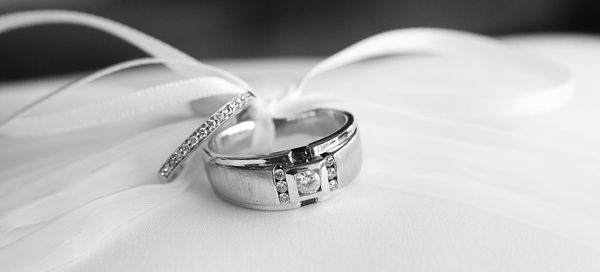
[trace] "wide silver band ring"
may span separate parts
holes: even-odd
[[[330,109],[319,109],[305,112],[291,118],[275,119],[276,140],[293,139],[294,134],[301,134],[312,140],[294,148],[279,150],[272,146],[268,153],[257,155],[248,155],[248,148],[251,144],[256,124],[253,120],[239,120],[234,124],[218,131],[211,137],[203,148],[205,167],[209,181],[214,191],[223,199],[238,206],[261,210],[279,210],[292,209],[325,200],[349,185],[358,174],[362,163],[362,152],[356,123],[351,113]]]
[[[158,174],[158,178],[163,182],[168,182],[177,176],[178,172],[182,169],[185,162],[195,151],[200,145],[204,142],[220,127],[244,111],[255,98],[254,93],[247,91],[235,96],[204,122],[175,149],[159,169]]]

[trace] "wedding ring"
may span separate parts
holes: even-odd
[[[176,148],[158,171],[158,177],[162,182],[170,182],[178,173],[182,169],[185,162],[204,141],[214,132],[220,127],[226,123],[232,118],[243,112],[255,97],[251,92],[247,91],[235,97],[219,109],[199,127]]]
[[[362,163],[362,153],[357,126],[352,115],[348,112],[326,109],[318,109],[305,112],[291,118],[274,119],[275,131],[275,143],[269,143],[268,148],[257,152],[253,144],[267,141],[268,137],[255,138],[258,122],[251,120],[240,121],[215,133],[203,147],[205,167],[209,181],[214,191],[223,199],[233,204],[248,208],[262,210],[282,210],[296,208],[327,199],[349,185],[358,174]],[[301,146],[291,144],[296,148],[287,149],[280,146],[289,147],[291,141],[297,141],[303,137]]]

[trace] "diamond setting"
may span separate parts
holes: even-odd
[[[334,178],[338,175],[337,174],[335,167],[329,167],[330,168],[327,168],[328,178],[329,180],[336,179]]]
[[[285,179],[285,172],[283,171],[284,170],[279,168],[274,170],[274,176],[276,180],[281,180]]]
[[[288,191],[288,186],[286,181],[278,181],[276,184],[277,191],[280,193],[284,193]]]
[[[276,190],[277,190],[279,202],[282,204],[286,204],[290,201],[288,184],[287,183],[286,179],[285,170],[281,167],[277,167],[273,169],[273,181],[275,185]]]
[[[318,172],[311,170],[303,170],[293,175],[299,192],[301,196],[303,195],[307,195],[316,193],[319,189],[321,185],[321,178]]]
[[[329,183],[330,191],[333,191],[339,188],[339,182],[337,178],[337,176],[338,176],[336,163],[333,155],[329,154],[325,154],[325,163],[327,175]]]
[[[317,194],[323,190],[331,192],[340,188],[336,162],[333,154],[326,153],[321,155],[322,160],[312,160],[312,165],[305,166],[298,168],[285,169],[286,165],[278,165],[273,168],[272,173],[273,183],[277,193],[278,199],[281,205],[289,204],[292,196],[299,197],[302,206],[309,202],[318,200],[313,195]],[[292,188],[298,191],[290,195],[290,181],[292,184]]]
[[[199,137],[199,139],[201,139],[205,138],[208,134],[208,133],[204,124],[202,124],[204,125],[200,127],[196,132]]]
[[[165,183],[182,164],[198,147],[203,141],[207,139],[208,135],[216,130],[220,126],[226,122],[228,118],[238,113],[245,108],[247,104],[254,100],[254,95],[250,92],[245,92],[235,97],[217,111],[207,120],[191,135],[180,144],[161,167],[158,172],[158,176]]]
[[[218,123],[222,123],[226,118],[226,114],[222,113],[224,112],[220,112],[214,117],[217,122]]]
[[[335,162],[334,159],[332,155],[327,155],[325,158],[325,166],[327,167],[331,167],[333,166]]]
[[[189,148],[192,149],[199,143],[199,136],[194,133],[187,139],[186,143]]]
[[[213,131],[217,128],[218,124],[217,121],[213,120],[214,119],[210,119],[206,121],[207,126],[207,130],[212,132]]]
[[[329,183],[331,187],[333,187],[337,188],[338,184],[337,180],[335,179],[331,180],[329,180]]]
[[[279,194],[278,198],[280,202],[280,203],[285,204],[289,203],[290,199],[288,194],[286,193],[283,193]]]

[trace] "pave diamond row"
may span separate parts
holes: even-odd
[[[326,155],[325,158],[325,164],[327,172],[328,179],[330,187],[330,192],[339,188],[339,183],[337,179],[337,169],[335,160],[333,156],[334,155]]]
[[[288,183],[287,185],[285,170],[281,167],[279,166],[273,169],[273,180],[278,193],[278,198],[281,204],[285,204],[289,203],[290,200],[288,188]]]
[[[196,130],[180,144],[165,162],[160,169],[158,173],[159,178],[163,181],[169,181],[173,174],[191,154],[199,147],[201,143],[205,141],[209,136],[213,132],[223,124],[229,120],[229,118],[236,115],[243,109],[256,97],[250,92],[244,92],[231,100],[218,110]]]

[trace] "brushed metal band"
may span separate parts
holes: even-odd
[[[291,118],[274,119],[275,131],[275,146],[271,145],[257,149],[253,145],[257,124],[252,120],[240,120],[236,123],[215,133],[208,141],[207,145],[203,146],[205,166],[210,183],[214,191],[224,200],[243,207],[262,210],[280,210],[296,208],[327,199],[349,184],[358,175],[362,162],[362,152],[356,123],[351,113],[328,109],[319,109],[305,112]],[[300,146],[295,148],[283,148],[277,146]],[[300,145],[290,144],[294,141],[302,141]]]

